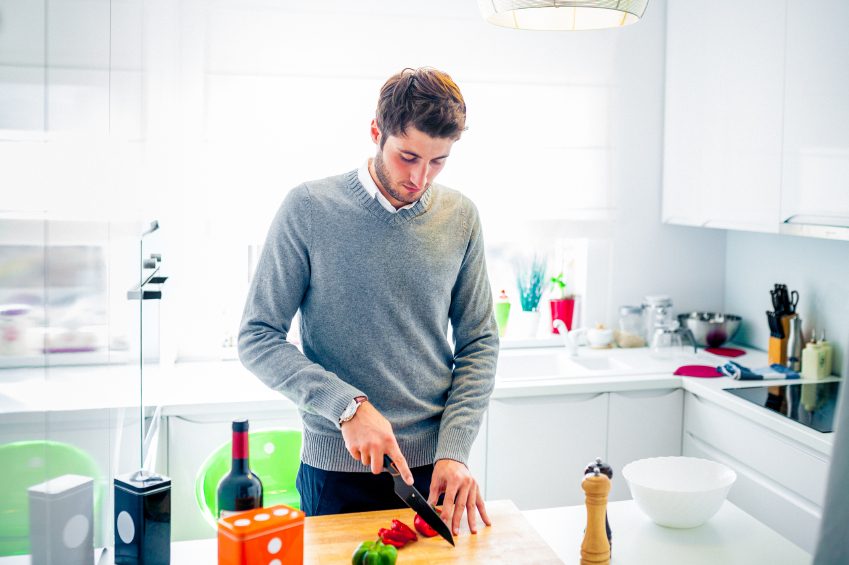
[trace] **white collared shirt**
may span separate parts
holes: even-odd
[[[369,165],[371,159],[370,157],[358,171],[358,178],[361,183],[367,192],[373,196],[386,210],[392,213],[396,213],[400,210],[411,208],[417,203],[417,201],[397,209],[392,205],[380,191],[370,174]]]

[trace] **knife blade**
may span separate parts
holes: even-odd
[[[451,531],[432,507],[428,504],[427,500],[414,486],[406,484],[397,468],[392,460],[388,455],[384,454],[384,470],[388,472],[392,477],[394,482],[394,492],[432,528],[453,546],[455,545]]]

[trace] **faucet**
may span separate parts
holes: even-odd
[[[581,329],[575,329],[571,331],[568,329],[563,321],[559,319],[553,319],[552,326],[557,329],[559,334],[562,338],[569,355],[573,357],[578,356],[578,345],[576,339],[577,335],[584,331]]]

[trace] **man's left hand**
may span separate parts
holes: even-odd
[[[475,534],[477,530],[476,514],[479,513],[485,524],[490,527],[491,523],[487,514],[484,501],[476,481],[467,467],[462,463],[449,459],[442,459],[435,462],[428,501],[432,505],[436,504],[440,494],[444,495],[441,517],[450,527],[454,535],[459,535],[459,528],[464,512],[467,512],[470,531]]]

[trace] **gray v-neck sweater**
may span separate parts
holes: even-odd
[[[499,344],[477,210],[466,196],[441,185],[432,185],[412,208],[392,213],[383,208],[362,186],[354,172],[305,183],[290,191],[272,222],[246,303],[239,335],[239,353],[242,363],[270,387],[281,392],[298,406],[304,423],[303,463],[333,471],[369,471],[346,451],[337,420],[353,397],[364,394],[390,422],[410,467],[426,465],[444,457],[465,463],[493,388]],[[292,319],[300,308],[303,353],[286,340]],[[450,321],[452,342],[447,336]]]

